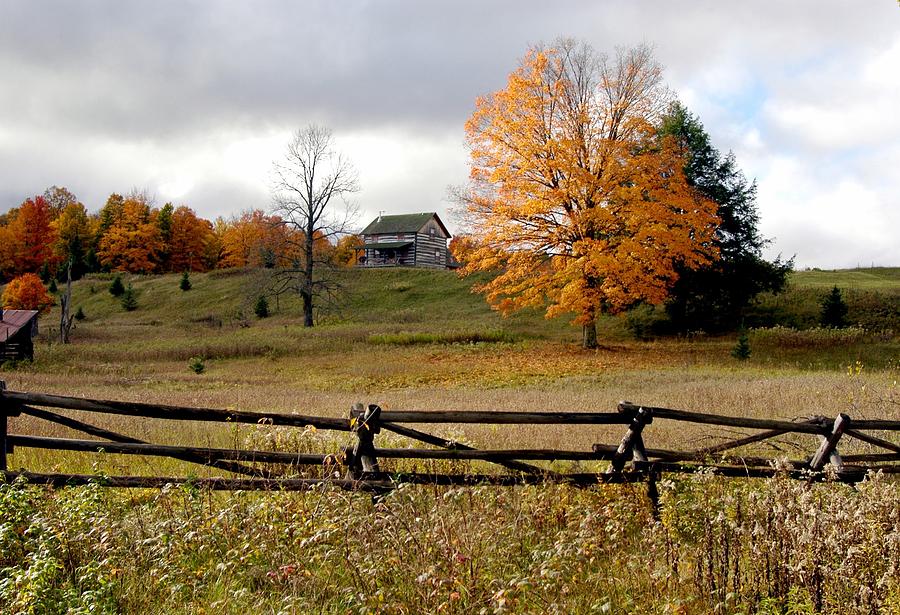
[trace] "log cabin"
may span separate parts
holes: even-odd
[[[448,250],[448,241],[451,236],[446,227],[435,212],[394,215],[381,215],[369,224],[361,233],[363,241],[362,254],[358,260],[358,267],[414,267],[447,268],[452,265]]]

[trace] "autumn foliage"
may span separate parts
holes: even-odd
[[[96,214],[91,214],[67,189],[54,186],[42,195],[27,199],[19,206],[0,216],[0,282],[27,273],[49,272],[50,276],[66,270],[67,263],[72,262],[73,279],[88,271],[115,271],[135,273],[159,273],[209,270],[214,268],[243,267],[289,268],[304,263],[305,235],[276,215],[270,215],[258,209],[247,210],[228,219],[219,218],[213,223],[197,215],[195,211],[186,205],[177,206],[167,203],[158,209],[145,194],[135,193],[125,196],[113,192]],[[321,231],[313,233],[313,256],[318,261],[344,265],[353,260],[352,241],[359,241],[354,235],[339,251]]]
[[[37,310],[43,313],[47,312],[54,303],[54,299],[47,291],[39,277],[33,273],[27,273],[10,281],[4,289],[2,297],[3,309]]]
[[[476,110],[465,126],[471,157],[471,185],[462,196],[471,237],[459,255],[466,259],[462,274],[491,270],[495,277],[477,287],[493,306],[505,313],[529,306],[546,307],[548,317],[573,312],[576,323],[585,325],[585,346],[596,345],[595,320],[600,313],[619,313],[638,302],[661,303],[677,277],[675,266],[698,267],[716,256],[712,239],[717,223],[715,204],[702,198],[684,181],[682,153],[670,139],[660,137],[655,127],[668,100],[660,69],[646,47],[620,51],[614,59],[598,56],[586,46],[562,40],[555,49],[533,49],[509,77],[506,88],[476,101]]]

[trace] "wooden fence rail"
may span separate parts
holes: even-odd
[[[819,416],[793,421],[740,417],[620,403],[614,412],[384,411],[376,405],[355,404],[347,418],[174,406],[11,391],[0,380],[0,477],[59,487],[94,482],[113,487],[152,487],[188,483],[197,487],[218,490],[303,490],[328,485],[338,488],[382,492],[402,483],[445,485],[487,484],[500,486],[560,482],[583,486],[602,484],[647,482],[649,495],[656,504],[656,480],[664,473],[689,473],[701,470],[728,477],[763,478],[779,475],[810,481],[832,479],[850,483],[861,481],[872,471],[900,475],[900,443],[888,438],[900,431],[900,421],[856,419],[843,413],[834,419]],[[54,411],[60,409],[92,414],[111,414],[154,419],[252,424],[325,429],[352,433],[356,443],[335,454],[163,445],[146,442]],[[436,424],[621,425],[626,429],[618,445],[597,443],[588,451],[545,449],[479,449],[412,428],[409,424]],[[9,471],[7,453],[25,448],[164,457],[214,467],[238,476],[202,478],[151,476],[107,476]],[[760,431],[710,446],[684,451],[645,447],[644,437],[652,431],[652,422],[663,420]],[[459,474],[385,471],[380,462],[393,459],[482,461],[499,465],[513,473]],[[737,449],[787,434],[815,435],[821,441],[806,459],[780,460],[776,466],[773,458],[734,454]],[[28,415],[86,434],[94,439],[75,439],[8,433],[8,417]],[[558,472],[529,462],[608,462],[603,472]],[[382,429],[437,448],[379,448],[374,441]],[[837,447],[848,437],[884,451],[841,455]],[[297,478],[285,473],[298,466],[322,467],[321,476]]]

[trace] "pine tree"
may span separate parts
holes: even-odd
[[[127,311],[132,311],[136,310],[138,306],[134,290],[130,282],[124,291],[121,297],[121,306]]]
[[[110,285],[109,290],[110,294],[116,297],[122,296],[125,291],[125,288],[119,275],[116,275],[113,279]]]
[[[53,294],[56,294],[58,291],[58,287],[55,278],[50,278],[48,287],[48,291]]]
[[[86,317],[82,307],[80,306],[79,306],[74,316],[75,319],[79,321],[83,321]]]
[[[731,352],[731,356],[740,360],[745,360],[750,357],[751,353],[747,332],[742,330],[736,344]]]
[[[820,321],[821,327],[838,328],[842,328],[848,325],[846,318],[848,311],[848,307],[843,298],[839,288],[835,286],[822,301],[821,306]]]
[[[257,300],[254,307],[254,312],[258,318],[265,318],[269,316],[269,308],[268,303],[265,296],[260,295]]]
[[[713,145],[701,122],[682,105],[676,102],[671,106],[660,127],[660,134],[674,138],[686,154],[685,175],[689,184],[718,205],[717,213],[720,219],[715,240],[720,252],[719,259],[710,265],[696,270],[682,268],[665,308],[676,331],[702,330],[709,332],[719,332],[734,329],[741,321],[743,309],[762,291],[781,292],[792,267],[792,260],[769,262],[762,258],[762,250],[769,242],[760,235],[757,227],[759,218],[756,206],[756,184],[748,181],[740,170],[732,153],[723,156]]]
[[[189,278],[189,271],[184,271],[180,282],[180,286],[179,286],[182,291],[187,291],[191,290],[192,286],[191,282]]]

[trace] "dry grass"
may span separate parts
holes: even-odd
[[[776,481],[734,483],[701,477],[663,484],[664,521],[653,524],[642,487],[614,486],[582,491],[562,487],[450,489],[403,488],[376,505],[366,496],[339,493],[210,495],[181,490],[114,493],[88,488],[49,493],[40,489],[0,488],[0,612],[27,612],[199,612],[700,613],[900,612],[900,515],[898,483],[883,479],[853,491],[835,485],[804,486]],[[169,404],[344,416],[353,402],[379,403],[384,409],[531,410],[611,411],[620,400],[706,412],[787,419],[811,415],[900,418],[897,339],[812,333],[814,344],[784,330],[757,334],[749,362],[730,357],[734,339],[666,340],[641,344],[612,337],[597,352],[578,349],[567,326],[524,319],[508,323],[460,298],[461,317],[434,323],[416,307],[433,277],[400,291],[385,277],[381,293],[398,295],[404,323],[395,323],[386,309],[366,320],[347,317],[307,332],[286,314],[248,323],[238,314],[242,274],[194,279],[199,314],[183,319],[162,292],[178,277],[137,280],[142,308],[128,316],[111,307],[98,280],[93,295],[80,286],[89,316],[67,348],[41,340],[36,363],[1,372],[10,389]],[[155,442],[333,452],[349,442],[349,436],[269,427],[179,423],[71,413],[102,426]],[[485,448],[532,447],[588,450],[594,442],[617,443],[622,427],[500,426],[446,425],[434,431]],[[9,459],[12,468],[106,473],[216,475],[220,472],[171,460],[16,449]],[[737,436],[736,431],[656,421],[644,431],[647,447],[689,449]],[[509,332],[506,343],[370,344],[371,335],[435,334],[441,331]],[[752,450],[775,457],[799,457],[813,449],[815,439],[799,437]],[[10,421],[12,432],[72,436],[71,431],[21,416]],[[187,365],[192,356],[206,356],[206,372],[196,375]],[[395,445],[402,440],[381,434],[377,443]],[[790,349],[776,342],[788,335]]]

